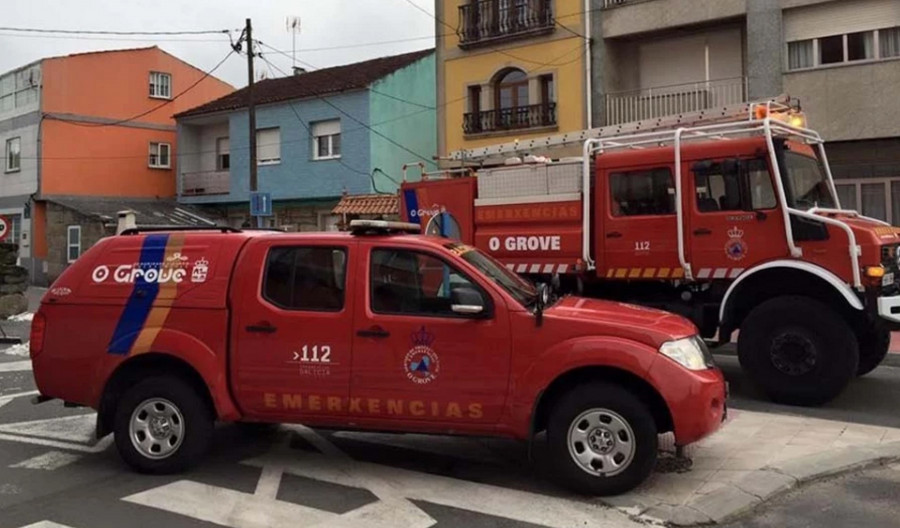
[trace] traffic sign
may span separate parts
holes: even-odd
[[[5,242],[9,235],[11,231],[11,224],[8,218],[4,217],[5,216],[0,216],[0,242]]]
[[[251,216],[272,216],[272,204],[271,193],[263,192],[252,192],[250,196],[250,204]]]

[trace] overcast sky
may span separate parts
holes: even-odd
[[[3,5],[0,26],[7,27],[85,30],[138,31],[179,31],[233,29],[233,36],[237,39],[246,17],[252,18],[254,39],[291,54],[292,36],[286,29],[286,17],[301,17],[301,32],[297,37],[297,58],[318,68],[433,47],[434,19],[416,9],[404,0],[57,0],[1,0]],[[96,50],[149,46],[154,44],[203,70],[213,68],[230,50],[228,36],[222,35],[142,37],[28,35],[24,36],[0,30],[0,74],[44,57]],[[246,59],[235,55],[218,69],[215,75],[237,87],[246,85]],[[263,49],[269,60],[286,72],[290,71],[291,59]],[[429,0],[411,0],[432,13],[434,3]],[[267,67],[260,61],[257,65],[257,75]],[[402,42],[378,44],[374,42],[413,39]],[[338,46],[349,46],[341,49],[319,50]]]

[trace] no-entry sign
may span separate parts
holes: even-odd
[[[3,216],[0,216],[0,242],[5,242],[8,237],[11,230],[11,225],[9,219]]]

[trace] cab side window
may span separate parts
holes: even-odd
[[[776,204],[774,189],[766,161],[762,159],[752,159],[718,163],[700,162],[694,169],[696,204],[698,211],[702,213],[725,211],[749,211],[774,208]]]
[[[436,257],[423,253],[399,249],[377,249],[372,251],[370,267],[371,309],[376,313],[458,317],[452,310],[454,297],[463,289],[480,294],[480,289],[467,278],[451,266]]]
[[[610,182],[612,202],[612,214],[617,217],[628,216],[666,215],[675,213],[675,188],[672,173],[669,168],[655,168],[657,169],[611,173]]]
[[[346,270],[346,250],[342,248],[324,247],[275,247],[270,250],[267,258],[263,292],[264,299],[281,308],[291,310],[316,311],[340,311],[344,306]]]

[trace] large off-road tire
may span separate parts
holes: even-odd
[[[214,428],[214,415],[207,403],[194,387],[178,377],[160,376],[145,379],[127,390],[116,407],[114,422],[115,442],[120,455],[126,463],[139,472],[158,474],[176,473],[184,470],[199,461],[209,448]]]
[[[838,395],[856,374],[859,361],[859,349],[856,336],[850,326],[834,311],[819,301],[804,296],[783,296],[766,301],[752,310],[741,326],[738,341],[738,353],[741,366],[755,384],[759,386],[771,400],[779,403],[810,406],[826,403]]]
[[[867,326],[857,333],[857,337],[859,345],[859,365],[857,371],[857,376],[862,376],[874,370],[884,359],[889,351],[891,339],[891,331],[884,325],[877,322]]]
[[[564,485],[576,492],[588,495],[614,495],[629,491],[645,480],[655,467],[657,455],[657,428],[651,412],[639,398],[625,388],[615,384],[598,382],[576,386],[562,396],[553,407],[548,426],[549,451],[556,478]]]

